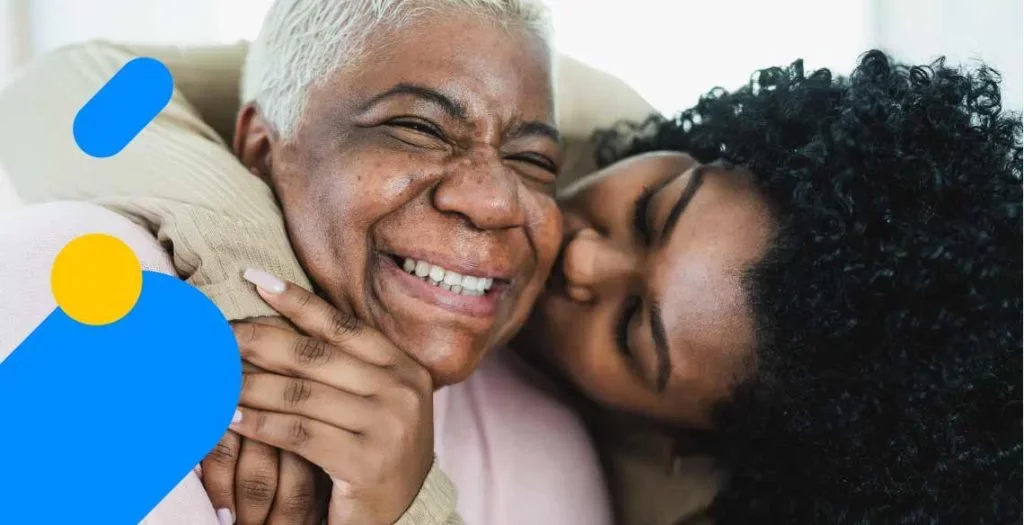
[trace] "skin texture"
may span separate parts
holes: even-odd
[[[701,165],[684,153],[654,153],[627,159],[580,181],[558,198],[564,214],[566,240],[560,262],[521,339],[521,348],[542,352],[575,385],[595,400],[608,406],[689,427],[708,427],[711,405],[727,397],[733,387],[746,375],[755,347],[754,327],[742,280],[744,271],[764,254],[773,230],[772,217],[749,173],[722,165]],[[655,309],[661,311],[668,359],[660,360],[652,324]],[[668,236],[662,233],[670,215],[681,200],[685,204]],[[640,220],[650,226],[637,225],[637,202],[647,202]],[[570,331],[565,327],[587,327]]]
[[[240,113],[235,149],[242,162],[270,181],[282,205],[292,243],[303,266],[322,294],[334,304],[351,306],[359,319],[379,331],[430,369],[439,387],[465,379],[488,350],[504,343],[520,328],[541,289],[556,255],[561,234],[553,193],[555,174],[563,159],[560,144],[555,138],[549,55],[534,36],[515,28],[503,29],[475,17],[447,13],[428,15],[394,35],[383,33],[370,40],[369,60],[331,75],[323,84],[313,87],[293,141],[280,141],[251,105]],[[495,312],[483,316],[456,313],[415,297],[389,274],[390,255],[420,259],[470,275],[499,277],[502,283],[490,293],[498,296]],[[378,98],[400,85],[426,87],[451,102],[439,103],[436,96],[408,93]]]

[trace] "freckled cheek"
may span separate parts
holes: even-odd
[[[328,164],[322,164],[316,172],[311,174],[318,182],[307,190],[306,202],[320,201],[337,218],[367,226],[396,209],[411,198],[420,188],[417,182],[422,180],[423,166],[412,165],[403,154],[387,153],[367,154],[338,157]]]
[[[536,211],[530,214],[529,235],[537,255],[538,271],[543,273],[542,277],[545,281],[558,254],[563,234],[563,229],[561,213],[553,200],[549,198],[540,198],[536,204]]]

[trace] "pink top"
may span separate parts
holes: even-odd
[[[435,445],[440,464],[458,489],[458,511],[468,525],[574,525],[611,525],[610,503],[594,447],[579,419],[568,407],[547,393],[510,351],[498,351],[487,358],[468,381],[440,390],[435,396]],[[125,218],[97,206],[84,203],[54,203],[24,207],[0,215],[0,337],[0,362],[57,306],[50,292],[49,269],[58,251],[73,238],[88,233],[109,233],[131,245],[146,270],[173,273],[172,263],[157,241],[146,231]],[[143,520],[146,525],[219,525],[210,501],[195,474],[190,474]]]

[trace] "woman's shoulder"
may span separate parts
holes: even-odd
[[[501,349],[489,355],[467,381],[444,390],[438,407],[437,450],[443,468],[459,490],[460,513],[471,523],[470,515],[489,523],[569,523],[612,524],[610,500],[596,449],[581,419],[570,404],[508,349]]]
[[[530,408],[529,413],[520,414],[524,421],[533,424],[556,424],[563,428],[568,427],[577,428],[585,432],[583,422],[567,391],[553,381],[514,350],[510,348],[502,348],[493,352],[484,360],[475,376],[471,380],[471,384],[484,385],[484,389],[492,393],[500,404],[510,410]]]

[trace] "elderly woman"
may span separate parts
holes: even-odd
[[[836,78],[829,71],[804,72],[800,64],[761,71],[747,87],[734,93],[714,91],[674,120],[656,119],[603,136],[602,163],[616,163],[562,193],[565,233],[561,257],[530,322],[513,345],[577,389],[599,439],[609,445],[611,482],[628,523],[641,523],[642,503],[665,510],[693,496],[640,489],[670,479],[679,459],[696,451],[715,454],[728,477],[709,512],[718,523],[1008,522],[1020,516],[1020,415],[1009,408],[1020,403],[1021,144],[1019,119],[1001,113],[996,75],[986,69],[965,73],[943,66],[907,68],[871,51],[849,78]],[[648,424],[639,430],[618,425],[624,413]],[[267,278],[260,286],[281,289],[279,281]],[[286,286],[283,297],[301,290]],[[332,308],[312,299],[316,309]]]

